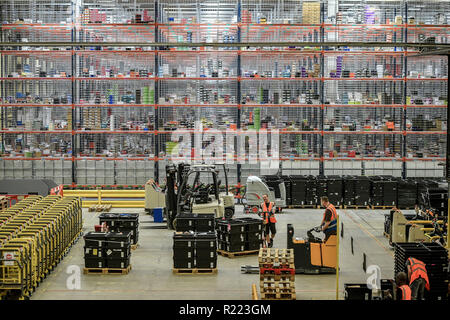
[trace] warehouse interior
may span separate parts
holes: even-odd
[[[0,0],[0,299],[8,300],[404,300],[405,295],[397,276],[405,272],[413,300],[449,301],[448,183],[450,176],[448,157],[448,81],[450,46],[450,1],[424,0],[70,0]],[[413,270],[408,272],[411,258],[425,265],[428,287],[419,298]]]

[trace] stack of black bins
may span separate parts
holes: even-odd
[[[110,232],[106,233],[102,232],[89,232],[84,237],[85,241],[84,254],[86,268],[114,268],[127,269],[130,263],[131,252],[130,248],[131,244],[131,235],[129,232],[125,233],[116,233]]]
[[[318,201],[318,197],[317,197],[319,185],[319,183],[318,179],[314,176],[309,176],[307,186],[306,195],[306,199],[305,204],[309,206],[313,206],[317,205]]]
[[[107,247],[106,238],[107,233],[101,232],[90,232],[84,235],[85,244],[84,249],[85,268],[107,268],[106,261],[106,254],[105,252]]]
[[[217,235],[218,237],[218,249],[227,252],[239,252],[259,250],[262,242],[262,237],[263,227],[262,220],[250,218],[239,218],[241,219],[227,220],[222,220],[218,221]]]
[[[327,195],[329,199],[330,203],[337,207],[337,206],[341,206],[343,203],[343,181],[341,177],[339,176],[327,176]]]
[[[215,228],[215,214],[198,214],[186,213],[182,213],[176,216],[176,232],[185,232],[189,231],[200,232],[214,232]]]
[[[291,175],[290,177],[292,189],[291,192],[291,197],[292,195],[291,202],[293,206],[307,205],[306,204],[306,196],[307,186],[309,182],[308,177],[309,176],[295,175]]]
[[[374,206],[383,206],[384,200],[384,181],[378,176],[373,176],[375,177],[371,177],[372,183],[372,188],[371,205]]]
[[[281,177],[283,180],[285,185],[286,193],[286,204],[287,206],[291,206],[292,204],[292,182],[289,176],[285,175],[281,176]]]
[[[106,255],[106,262],[108,268],[117,268],[124,269],[128,268],[130,263],[131,251],[131,245],[132,241],[131,236],[131,232],[127,230],[123,232],[117,233],[108,233],[107,238],[107,247],[105,251]]]
[[[205,269],[215,269],[217,266],[217,237],[215,232],[201,232],[196,234],[195,247],[195,262],[196,268]]]
[[[447,216],[448,212],[448,190],[444,188],[430,188],[427,190],[428,194],[429,204],[431,208],[433,208],[438,216]]]
[[[355,201],[355,186],[356,182],[355,177],[351,176],[345,176],[343,180],[344,182],[343,205],[349,206],[354,205]]]
[[[174,233],[173,240],[173,254],[174,268],[179,269],[188,269],[195,268],[195,234],[192,232],[186,232],[182,233],[178,232]]]
[[[390,176],[372,176],[371,179],[372,188],[371,195],[371,206],[388,206],[393,207],[397,205],[397,180]]]
[[[397,207],[400,209],[411,209],[415,207],[417,200],[417,195],[418,189],[417,182],[412,179],[397,179]]]
[[[320,198],[324,196],[328,196],[328,177],[322,176],[318,176],[316,179],[316,203],[314,204],[320,204]]]
[[[215,269],[217,266],[217,238],[215,232],[175,232],[173,238],[173,253],[174,269]]]
[[[110,232],[123,233],[130,233],[131,240],[133,245],[138,244],[139,234],[139,213],[102,213],[99,217],[100,223],[101,225],[104,221],[108,227]]]
[[[383,206],[396,206],[397,204],[397,199],[398,195],[397,194],[398,190],[397,181],[392,177],[383,176],[384,185],[383,186]]]
[[[436,243],[395,243],[395,264],[394,268],[395,274],[402,272],[407,272],[406,265],[407,259],[411,257],[415,258],[425,263],[428,276],[430,283],[430,291],[425,291],[425,298],[431,300],[447,300],[449,279],[448,278],[448,250]]]
[[[371,182],[368,177],[362,176],[355,178],[355,190],[354,188],[355,200],[354,205],[357,206],[367,206],[370,204]]]

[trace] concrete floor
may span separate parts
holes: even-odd
[[[32,296],[32,300],[83,299],[129,299],[133,300],[144,299],[181,300],[185,299],[246,300],[251,299],[251,285],[259,283],[259,274],[241,274],[240,269],[241,265],[258,265],[257,256],[253,255],[230,259],[218,255],[218,273],[214,275],[176,275],[172,273],[172,239],[173,231],[155,228],[158,224],[153,223],[151,217],[139,209],[114,209],[113,212],[140,212],[140,223],[139,248],[133,251],[131,259],[132,269],[128,275],[84,275],[82,271],[84,266],[83,252],[84,240],[80,239],[68,254],[55,269],[40,285]],[[365,283],[368,276],[362,271],[363,251],[367,256],[367,265],[378,265],[381,269],[381,278],[393,278],[393,252],[383,234],[384,215],[389,210],[367,210],[339,209],[340,218],[344,225],[344,239],[341,238],[340,257],[339,298],[343,299],[344,283]],[[293,224],[296,237],[305,237],[307,230],[319,224],[322,218],[323,210],[313,209],[287,209],[277,216],[277,235],[274,242],[274,247],[285,248],[287,241],[287,223]],[[336,275],[296,275],[297,300],[327,300],[336,298]],[[67,273],[69,266],[78,266],[81,271],[81,288],[77,290],[69,290],[66,284],[70,274]],[[84,232],[92,231],[98,222],[98,213],[93,213],[83,209]],[[350,237],[354,238],[354,255],[350,254]],[[236,217],[242,216],[242,207],[238,206]]]

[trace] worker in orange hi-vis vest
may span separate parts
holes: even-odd
[[[261,205],[263,223],[265,227],[265,239],[268,247],[272,247],[273,245],[273,240],[275,236],[276,232],[276,222],[277,222],[274,214],[275,212],[275,204],[272,202],[270,202],[267,194],[264,194],[263,197],[264,202]]]
[[[324,196],[322,197],[321,198],[321,205],[326,208],[325,212],[324,212],[322,221],[320,226],[325,235],[323,242],[326,242],[331,235],[336,235],[337,231],[337,219],[338,215],[336,209],[333,204],[330,203],[328,197]]]
[[[396,300],[412,300],[412,292],[407,282],[407,277],[406,273],[402,272],[399,272],[396,276],[396,284],[399,289],[400,289],[401,295],[401,299],[396,298],[398,299]]]
[[[425,263],[417,259],[410,257],[407,261],[406,265],[407,265],[409,284],[412,292],[412,300],[424,300],[424,293],[425,289],[430,290],[430,285],[428,277]]]

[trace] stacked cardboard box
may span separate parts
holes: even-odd
[[[314,1],[310,2],[303,2],[302,13],[302,23],[305,24],[320,24],[320,2]]]

